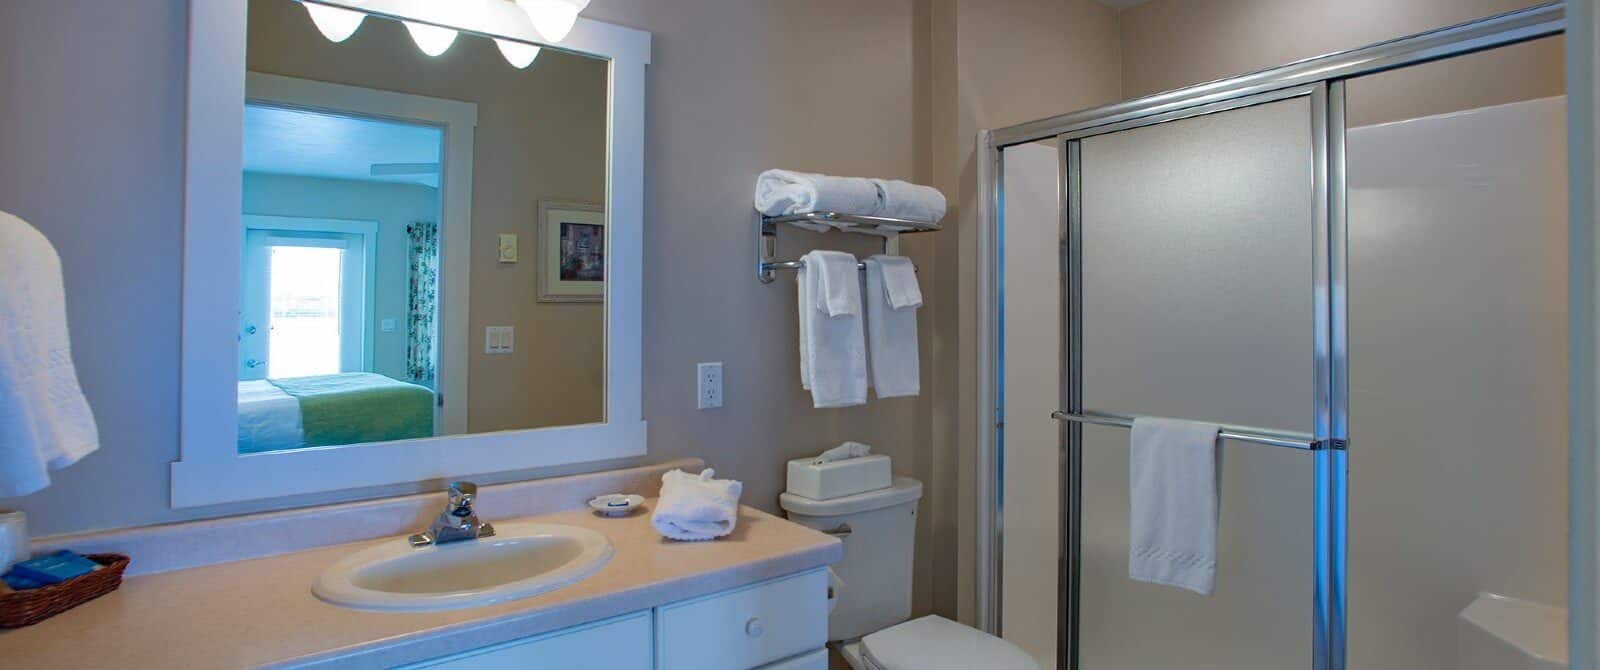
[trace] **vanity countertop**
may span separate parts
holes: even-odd
[[[576,584],[533,597],[500,604],[442,612],[372,612],[351,610],[321,602],[309,587],[326,567],[355,551],[384,540],[338,545],[281,555],[130,578],[116,591],[31,627],[0,632],[0,657],[7,666],[41,668],[117,667],[127,669],[293,667],[379,668],[434,658],[703,595],[829,564],[842,557],[842,544],[836,539],[752,508],[742,507],[738,527],[731,536],[710,542],[675,542],[662,539],[648,524],[653,499],[641,511],[623,519],[604,519],[585,509],[514,519],[574,525],[605,533],[614,545],[615,555],[601,571]]]

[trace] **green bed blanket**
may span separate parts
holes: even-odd
[[[376,373],[344,373],[332,375],[277,379],[269,381],[299,402],[306,448],[409,439],[433,436],[434,393],[426,387],[403,382]]]

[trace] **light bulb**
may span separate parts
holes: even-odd
[[[309,2],[303,4],[317,28],[329,40],[336,43],[344,41],[356,32],[367,14],[358,11]]]
[[[449,49],[458,35],[457,31],[452,29],[409,21],[403,21],[405,26],[419,49],[429,56],[439,56]]]
[[[546,40],[553,43],[560,42],[569,34],[580,12],[588,6],[590,0],[517,0],[517,3],[529,17],[535,28]]]
[[[503,56],[510,64],[519,69],[524,69],[531,65],[540,53],[541,48],[534,45],[497,38],[494,40]]]

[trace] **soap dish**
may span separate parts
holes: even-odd
[[[105,567],[58,583],[31,589],[0,593],[0,628],[16,628],[34,624],[119,588],[125,570],[130,560],[127,556],[116,554],[91,554],[86,557]]]
[[[589,507],[605,517],[622,517],[626,516],[643,505],[644,501],[643,496],[632,494],[608,494],[591,499],[588,503]]]

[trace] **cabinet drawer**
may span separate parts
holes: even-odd
[[[764,666],[756,670],[828,670],[828,653],[826,649],[819,649],[810,653],[780,661]]]
[[[695,600],[658,608],[656,622],[657,670],[746,670],[824,647],[827,638],[826,569],[818,569]]]
[[[492,646],[407,666],[405,670],[477,670],[507,668],[522,670],[651,670],[651,612],[642,612]]]

